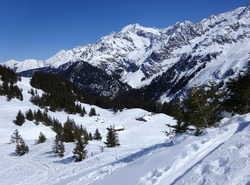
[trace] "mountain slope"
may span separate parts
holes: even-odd
[[[52,152],[53,140],[56,134],[49,128],[42,124],[37,125],[30,121],[26,120],[23,126],[18,126],[13,123],[18,110],[25,111],[29,109],[36,110],[39,108],[29,102],[31,95],[27,92],[32,88],[29,84],[29,78],[22,78],[22,81],[17,82],[18,87],[23,89],[23,101],[16,99],[10,101],[6,101],[6,97],[0,95],[0,102],[2,106],[0,108],[0,145],[1,149],[0,172],[1,183],[6,185],[13,184],[94,184],[110,185],[121,184],[141,184],[145,185],[160,184],[246,184],[250,182],[249,170],[250,162],[250,134],[250,114],[241,115],[225,118],[213,127],[206,130],[201,136],[197,137],[190,133],[176,135],[172,142],[168,140],[162,131],[166,129],[165,123],[176,124],[173,119],[163,114],[151,115],[149,112],[139,109],[124,110],[115,114],[111,111],[95,107],[100,116],[84,117],[63,112],[54,112],[48,111],[49,115],[57,118],[60,122],[64,122],[68,116],[74,119],[76,124],[83,125],[88,131],[93,133],[96,128],[98,128],[103,137],[102,141],[90,141],[86,148],[88,152],[87,158],[81,162],[75,163],[72,157],[72,151],[74,147],[74,143],[65,143],[66,152],[64,157],[60,158]],[[125,130],[118,133],[121,145],[120,147],[112,148],[105,148],[102,153],[100,148],[105,140],[106,129],[111,123],[124,125]],[[15,155],[15,145],[9,142],[10,136],[16,127],[30,149],[29,153],[22,156]],[[43,132],[47,138],[47,142],[40,144],[34,144],[40,132]],[[145,116],[146,122],[136,120],[137,117]],[[88,112],[93,106],[83,104]],[[39,95],[42,92],[38,90]]]
[[[246,67],[249,60],[250,26],[250,3],[246,7],[242,7],[222,14],[212,16],[197,23],[186,21],[181,23],[179,22],[172,26],[164,29],[150,28],[146,28],[137,24],[129,25],[124,28],[117,34],[113,32],[109,35],[103,37],[95,44],[77,47],[71,50],[62,50],[48,60],[42,62],[42,67],[58,68],[62,65],[67,63],[71,64],[78,61],[84,61],[100,69],[105,73],[118,79],[134,88],[139,88],[144,87],[150,84],[150,89],[155,89],[157,94],[152,97],[160,97],[163,101],[173,97],[196,82],[201,83],[205,83],[211,79],[219,81],[232,77],[238,72]],[[4,64],[19,72],[30,69],[38,68],[38,62],[23,62],[16,63],[12,61]],[[175,90],[171,90],[174,85]],[[159,89],[155,86],[161,86]],[[113,94],[111,92],[106,94]]]
[[[131,87],[126,84],[124,84],[114,77],[107,74],[98,68],[93,66],[86,62],[80,61],[78,61],[69,66],[66,70],[54,70],[53,72],[58,74],[66,78],[75,83],[78,87],[82,88],[93,95],[106,96],[113,98],[118,95],[122,92],[124,92],[128,91]]]

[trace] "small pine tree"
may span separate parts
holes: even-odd
[[[80,117],[81,115],[83,117],[86,113],[87,115],[87,113],[84,106],[83,106],[80,113]]]
[[[89,140],[93,140],[93,138],[91,133],[90,131],[88,138]]]
[[[45,135],[41,132],[40,133],[38,140],[37,139],[36,144],[44,143],[47,139]]]
[[[114,128],[114,126],[112,127],[111,125],[108,129],[107,127],[108,132],[106,138],[106,142],[103,143],[105,143],[107,147],[115,147],[120,145],[119,142],[118,136]]]
[[[34,120],[34,116],[32,110],[30,109],[25,113],[26,115],[26,119],[30,121],[33,121]]]
[[[94,134],[93,139],[96,140],[102,140],[102,137],[98,129],[99,128],[97,128]]]
[[[17,141],[16,149],[17,150],[15,150],[18,155],[21,156],[29,152],[29,150],[28,146],[27,146],[22,138],[21,137],[18,143]]]
[[[63,157],[64,156],[65,148],[63,143],[62,136],[59,135],[61,134],[57,134],[55,138],[53,147],[52,148],[54,153],[59,154],[59,157]]]
[[[69,118],[70,117],[68,117],[66,122],[64,123],[63,132],[63,138],[65,142],[74,142],[75,140],[74,131],[76,126],[74,120]]]
[[[59,153],[58,151],[59,157],[63,157],[64,155],[65,149],[64,144],[62,140],[60,140],[58,144]]]
[[[76,145],[73,151],[73,155],[74,153],[73,157],[75,160],[75,162],[79,162],[86,158],[87,152],[88,151],[84,150],[86,145],[85,145],[83,140],[80,136],[77,140]]]
[[[92,116],[96,116],[97,115],[96,112],[95,108],[92,107],[90,110],[89,114],[90,118]]]
[[[13,143],[18,143],[21,137],[19,134],[19,131],[16,129],[11,136],[11,140],[9,140]]]
[[[25,117],[24,116],[19,109],[17,116],[16,117],[16,125],[22,126],[25,121]]]

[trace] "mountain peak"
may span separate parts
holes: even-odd
[[[133,24],[130,24],[124,27],[121,31],[121,32],[125,33],[129,31],[131,32],[135,32],[136,30],[144,28],[145,27],[143,27],[137,23]]]

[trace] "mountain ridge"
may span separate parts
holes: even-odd
[[[177,92],[189,87],[195,80],[204,83],[210,80],[220,81],[225,80],[229,77],[233,77],[236,73],[245,68],[249,59],[248,55],[250,44],[250,33],[249,29],[250,25],[250,3],[245,7],[241,7],[231,11],[212,16],[197,23],[193,23],[189,21],[179,22],[172,26],[163,29],[142,27],[138,24],[131,24],[126,26],[118,33],[113,32],[99,39],[95,44],[83,46],[79,46],[70,50],[62,50],[47,60],[42,62],[34,62],[34,69],[41,68],[36,66],[55,68],[58,68],[66,63],[71,64],[81,61],[86,62],[93,66],[98,68],[107,74],[116,78],[121,82],[127,84],[135,89],[147,88],[147,86],[160,86],[155,82],[160,78],[164,78],[164,76],[170,76],[166,73],[174,74],[171,79],[167,78],[167,81],[176,81],[176,83],[164,84],[161,85],[170,87],[163,92],[157,92],[163,100],[174,97]],[[29,61],[18,63],[8,61],[4,64],[18,72],[24,71],[23,69],[30,67]],[[185,76],[187,82],[182,84],[183,87],[177,88],[172,95],[166,92],[171,90],[172,86],[177,86]],[[207,60],[203,60],[207,56],[211,57]],[[178,65],[182,69],[177,69]]]

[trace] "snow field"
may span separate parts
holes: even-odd
[[[90,141],[86,148],[88,152],[88,156],[83,162],[75,163],[72,157],[72,153],[75,143],[65,143],[65,156],[61,158],[54,154],[52,150],[53,140],[56,134],[49,128],[42,124],[36,125],[32,122],[27,120],[21,127],[14,124],[17,113],[20,109],[24,113],[29,109],[38,110],[38,107],[29,102],[31,96],[28,92],[31,88],[29,84],[29,78],[22,78],[22,82],[18,82],[18,86],[23,89],[24,101],[14,99],[9,102],[6,101],[6,97],[1,96],[0,101],[1,105],[0,110],[0,143],[1,151],[0,172],[1,184],[66,184],[75,181],[76,176],[80,178],[86,174],[89,178],[83,177],[90,182],[96,179],[91,174],[99,173],[98,179],[107,175],[107,169],[111,168],[114,170],[112,163],[151,145],[166,139],[163,133],[166,121],[171,124],[176,124],[173,119],[163,114],[155,115],[151,116],[149,112],[139,109],[124,110],[115,114],[109,110],[105,110],[95,106],[83,104],[88,113],[92,107],[95,107],[96,111],[100,116],[89,117],[88,115],[81,117],[78,115],[70,115],[63,112],[47,112],[51,117],[57,119],[63,124],[68,117],[75,120],[76,124],[81,124],[93,135],[96,128],[98,128],[103,137],[102,141]],[[125,131],[118,132],[118,134],[121,146],[116,148],[106,148],[101,153],[100,147],[105,146],[103,142],[106,140],[107,126],[121,124],[125,126]],[[29,147],[29,153],[20,157],[15,154],[15,144],[10,143],[10,137],[13,133],[15,129],[18,129],[19,133],[23,138],[25,142]],[[43,132],[47,138],[47,142],[40,144],[35,144],[35,141],[38,137],[40,132]],[[146,122],[138,121],[135,119],[146,115],[151,118]],[[120,162],[116,167],[120,166]],[[148,129],[149,126],[153,129]],[[38,90],[39,94],[42,92]]]
[[[39,108],[29,102],[30,95],[27,91],[31,88],[29,84],[29,78],[23,78],[18,84],[23,90],[24,102],[14,99],[9,102],[6,101],[6,97],[0,97],[0,145],[1,149],[0,154],[0,173],[1,185],[26,184],[32,184],[36,185],[45,184],[54,184],[61,185],[65,184],[94,185],[139,185],[198,184],[230,184],[250,184],[250,114],[224,118],[214,127],[207,129],[200,137],[195,137],[192,133],[180,134],[176,135],[172,141],[168,140],[162,131],[167,130],[166,124],[176,124],[172,118],[162,114],[153,115],[146,111],[139,109],[130,109],[124,110],[115,114],[109,110],[102,109],[98,107],[85,104],[83,104],[88,113],[91,107],[95,107],[96,111],[100,116],[89,117],[88,115],[81,117],[78,115],[70,115],[63,112],[48,112],[49,115],[58,119],[61,123],[65,122],[68,116],[78,124],[82,124],[92,135],[97,127],[103,137],[102,141],[90,141],[86,148],[88,152],[87,157],[84,161],[75,163],[72,157],[72,151],[75,146],[74,143],[65,143],[65,156],[61,158],[54,154],[52,150],[53,141],[55,134],[49,127],[46,127],[42,124],[36,125],[32,122],[26,120],[22,127],[16,126],[13,122],[19,109],[24,113],[29,109],[36,110]],[[125,130],[118,133],[121,145],[115,148],[104,148],[103,153],[100,148],[106,145],[103,143],[106,139],[107,127],[114,125],[124,125]],[[22,156],[17,156],[15,152],[15,144],[10,143],[10,138],[16,127],[30,149],[29,153]],[[43,132],[47,138],[47,142],[40,144],[34,144],[40,132]],[[135,120],[143,116],[147,122]]]

